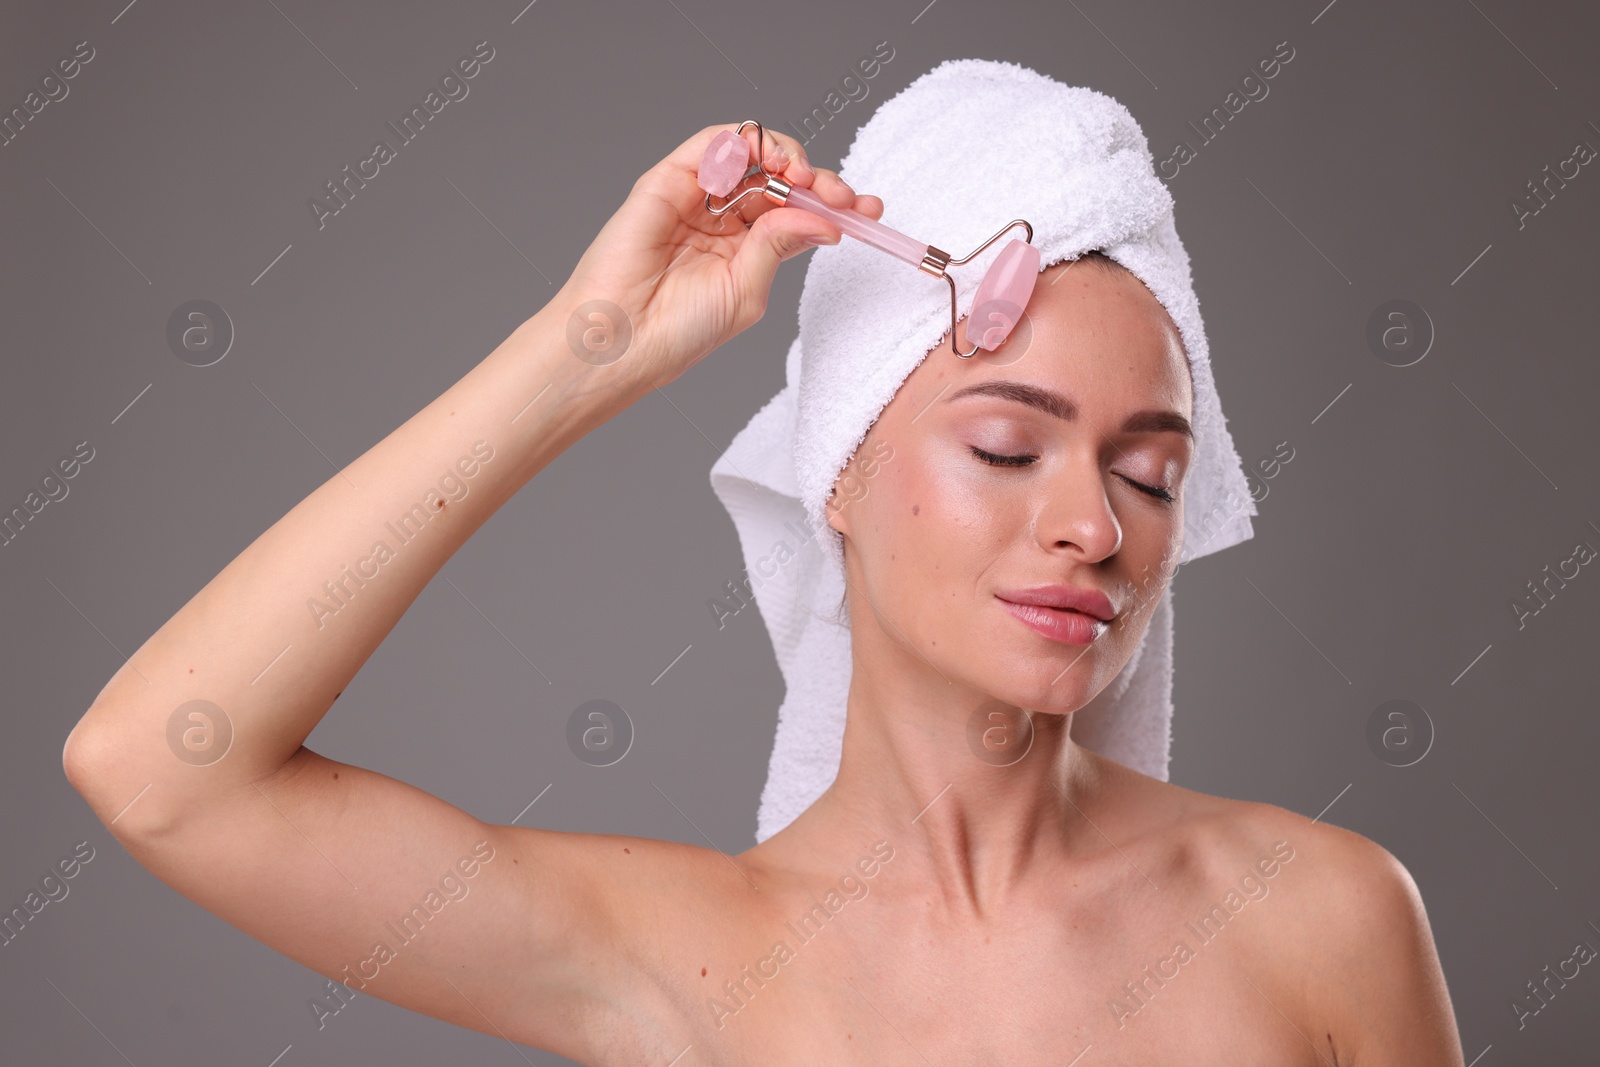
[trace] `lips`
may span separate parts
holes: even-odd
[[[1081,613],[1107,623],[1117,615],[1108,597],[1095,589],[1079,588],[1057,584],[1026,589],[1004,590],[997,592],[998,598],[1013,604],[1050,608]]]
[[[1110,628],[1109,623],[1077,610],[1037,605],[1017,604],[998,598],[1005,610],[1031,629],[1049,640],[1072,645],[1089,645]]]

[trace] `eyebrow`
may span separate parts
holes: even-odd
[[[1061,420],[1071,422],[1076,420],[1079,410],[1075,401],[1065,395],[1045,388],[1014,380],[997,379],[977,383],[958,390],[947,399],[947,403],[972,395],[987,395],[1018,402]],[[1194,433],[1188,420],[1179,413],[1169,410],[1143,410],[1130,415],[1123,423],[1121,431],[1127,433],[1158,432],[1176,432],[1194,441]]]

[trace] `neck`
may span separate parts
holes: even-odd
[[[852,677],[840,766],[836,780],[802,819],[822,834],[810,840],[890,841],[904,884],[924,887],[950,916],[977,917],[1004,907],[1035,876],[1059,877],[1062,860],[1089,853],[1100,840],[1093,824],[1104,782],[1095,758],[1070,738],[1071,714],[1028,712],[934,676],[926,693],[881,692],[864,672]]]

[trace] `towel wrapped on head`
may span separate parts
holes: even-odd
[[[959,258],[1016,217],[1030,221],[1043,269],[1097,249],[1134,273],[1168,312],[1181,335],[1193,378],[1195,453],[1185,484],[1185,541],[1180,563],[1247,540],[1256,511],[1217,394],[1188,258],[1174,227],[1172,196],[1157,176],[1143,131],[1123,104],[1095,90],[1067,85],[1015,63],[964,58],[943,62],[882,103],[860,129],[838,172],[854,189],[883,199],[883,223]],[[849,625],[833,616],[845,589],[841,536],[826,523],[826,504],[836,480],[903,381],[926,357],[957,359],[949,350],[949,284],[850,237],[811,253],[799,306],[799,333],[786,355],[786,385],[757,412],[710,470],[711,485],[737,527],[750,583],[787,686],[758,815],[758,842],[781,830],[827,789],[838,772],[852,664]],[[1171,732],[1172,610],[1170,585],[1158,602],[1140,646],[1110,686],[1074,714],[1071,734],[1078,743],[1153,777],[1167,780]],[[1016,229],[969,263],[949,269],[956,283],[958,316],[967,316],[979,280]]]

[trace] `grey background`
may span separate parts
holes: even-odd
[[[0,507],[9,512],[79,440],[96,456],[0,555],[7,716],[0,754],[0,910],[9,910],[79,840],[96,856],[0,956],[5,1063],[302,1064],[565,1061],[360,997],[319,1031],[307,1003],[324,981],[181,898],[132,862],[64,779],[58,754],[68,731],[125,656],[285,511],[455,381],[545,302],[639,174],[702,125],[756,118],[780,128],[816,106],[883,40],[895,55],[807,146],[816,164],[834,167],[876,104],[947,57],[1003,58],[1118,97],[1141,122],[1158,160],[1284,39],[1296,56],[1171,183],[1233,435],[1249,465],[1288,441],[1295,457],[1267,484],[1253,540],[1179,572],[1174,781],[1206,792],[1269,802],[1367,834],[1404,861],[1424,893],[1470,1063],[1594,1063],[1600,978],[1590,966],[1519,1032],[1510,999],[1582,939],[1600,947],[1594,677],[1600,581],[1590,564],[1520,631],[1510,601],[1582,541],[1599,548],[1593,311],[1600,168],[1590,164],[1519,230],[1509,201],[1582,140],[1600,148],[1593,5],[1469,0],[1425,3],[1029,4],[811,2],[796,9],[704,0],[657,3],[207,4],[114,1],[87,5],[7,4],[0,41],[0,108],[10,110],[82,39],[97,55],[0,155],[4,385],[0,397]],[[749,847],[783,685],[755,610],[717,630],[707,605],[743,567],[734,528],[706,481],[718,453],[780,384],[804,265],[783,267],[765,321],[574,446],[497,514],[431,583],[309,741],[313,749],[411,781],[488,820],[522,824]],[[305,203],[483,39],[496,53],[470,87],[320,232]],[[627,708],[638,734],[626,759],[604,770],[582,764],[564,743],[568,712],[595,697]],[[201,369],[177,360],[164,341],[168,314],[196,297],[225,307],[238,332],[227,358]],[[1380,360],[1364,339],[1370,314],[1396,297],[1425,307],[1437,335],[1423,361],[1400,369]],[[1365,740],[1373,709],[1395,698],[1426,708],[1436,736],[1421,763],[1390,767]],[[950,130],[952,150],[980,150],[981,130]]]

